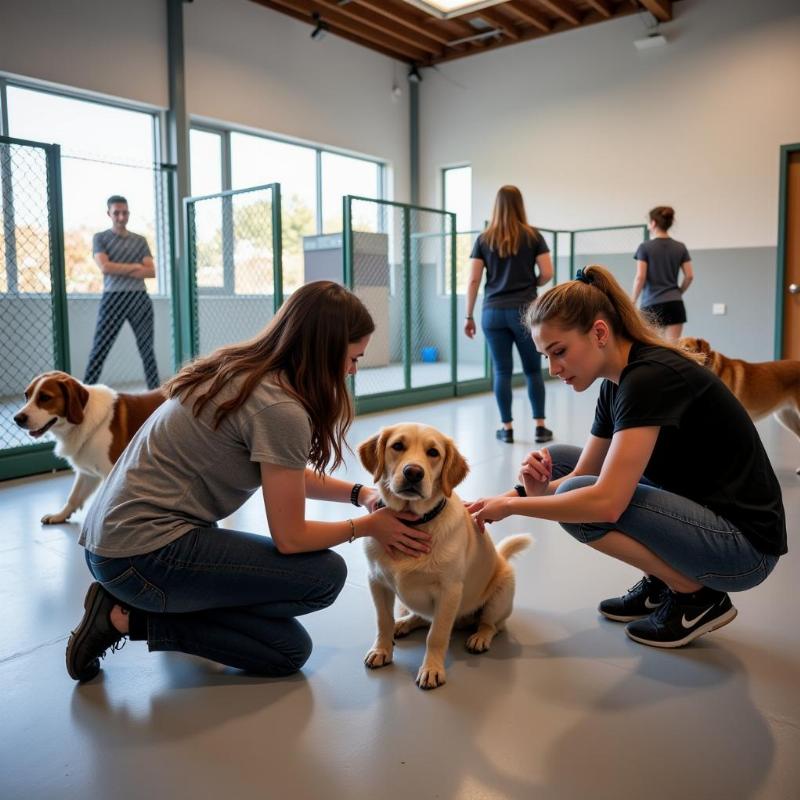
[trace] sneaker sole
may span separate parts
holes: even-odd
[[[78,673],[71,662],[75,650],[85,634],[88,624],[88,619],[92,616],[102,588],[99,583],[95,582],[90,586],[84,601],[85,612],[81,621],[69,639],[65,656],[67,672],[75,680],[82,682],[90,680],[100,672],[99,660],[97,660],[96,668],[88,668],[82,673]]]
[[[652,611],[647,614],[637,615],[629,615],[627,616],[611,614],[600,609],[598,609],[599,613],[604,617],[609,620],[617,622],[625,622],[625,623],[645,618],[649,615]]]
[[[632,640],[645,645],[663,648],[676,648],[684,646],[701,636],[718,629],[730,623],[736,617],[738,613],[736,608],[732,606],[730,609],[720,616],[697,628],[682,639],[673,641],[656,641],[641,638],[631,634],[626,627],[626,635]]]

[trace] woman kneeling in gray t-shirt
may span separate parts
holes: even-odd
[[[358,297],[332,281],[307,284],[295,291],[264,330],[252,340],[222,348],[186,366],[164,386],[169,399],[144,424],[117,462],[90,508],[80,538],[94,582],[86,593],[84,617],[69,639],[65,658],[70,676],[83,682],[96,676],[106,650],[117,650],[124,637],[147,641],[150,650],[173,650],[202,656],[229,666],[275,677],[299,670],[311,654],[311,638],[295,617],[330,606],[342,588],[347,574],[344,559],[326,548],[370,534],[391,551],[414,555],[428,550],[428,534],[407,526],[389,509],[376,510],[377,490],[325,476],[341,464],[345,436],[354,415],[345,379],[354,373],[376,326]],[[216,527],[261,488],[271,537]],[[306,497],[367,506],[370,516],[335,522],[309,521],[305,516]]]

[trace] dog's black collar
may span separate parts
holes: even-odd
[[[416,520],[400,520],[409,527],[414,527],[429,522],[440,514],[444,509],[447,502],[447,498],[443,498],[435,507]],[[376,505],[376,509],[386,507],[383,501],[380,499]]]

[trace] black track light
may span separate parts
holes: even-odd
[[[319,41],[325,36],[328,31],[328,26],[322,19],[318,12],[314,12],[311,17],[315,23],[315,27],[309,36],[314,40]]]
[[[412,83],[419,83],[422,81],[422,77],[420,73],[416,64],[412,64],[409,70],[407,77],[408,81]]]

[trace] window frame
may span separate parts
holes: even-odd
[[[8,99],[8,88],[10,87],[132,112],[148,114],[152,119],[153,170],[155,174],[164,160],[166,128],[165,121],[165,110],[156,106],[138,101],[126,100],[96,92],[78,89],[33,78],[22,77],[0,70],[0,135],[13,137],[14,133],[9,128]],[[151,297],[164,299],[170,296],[169,273],[166,262],[159,254],[169,254],[168,240],[162,225],[156,224],[155,238],[156,258],[156,290],[150,293]],[[0,298],[17,297],[39,298],[49,296],[41,292],[5,291],[0,293]],[[102,296],[102,292],[67,292],[68,299],[96,299]],[[156,187],[154,183],[154,209],[159,207]],[[7,267],[3,258],[2,270],[6,271]],[[61,160],[65,158],[62,153]]]
[[[440,167],[440,183],[439,187],[440,197],[440,206],[443,211],[447,211],[447,195],[446,188],[447,182],[446,177],[448,172],[456,170],[466,169],[470,169],[470,196],[472,189],[472,166],[471,162],[459,162]],[[441,257],[442,269],[439,274],[438,278],[439,286],[439,294],[445,296],[449,296],[450,292],[450,287],[448,277],[446,273],[447,266],[446,251],[446,236],[447,232],[443,230],[442,234]],[[472,223],[470,218],[470,227],[464,231],[459,230],[458,223],[456,227],[456,234],[470,232],[472,229]],[[457,287],[456,294],[460,295],[465,292],[459,292]]]

